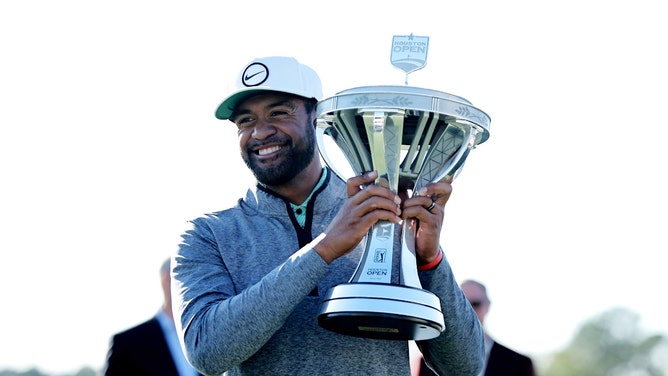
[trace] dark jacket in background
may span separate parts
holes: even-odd
[[[178,376],[177,370],[158,320],[154,318],[113,336],[112,341],[108,355],[107,364],[104,374],[106,376]]]
[[[516,352],[496,342],[495,341],[491,349],[489,358],[485,373],[485,376],[535,376],[535,373],[532,361],[529,357]]]

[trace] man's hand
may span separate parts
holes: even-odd
[[[347,182],[347,189],[348,199],[326,230],[325,237],[314,247],[316,251],[328,264],[335,259],[348,253],[366,236],[373,224],[380,220],[384,220],[396,223],[401,222],[400,197],[389,189],[372,183],[379,175],[375,171],[351,178]]]
[[[399,193],[403,200],[401,217],[404,221],[413,218],[418,220],[416,232],[416,254],[418,265],[428,264],[438,256],[440,235],[441,233],[444,215],[444,207],[450,197],[452,190],[451,182],[439,182],[425,185],[412,197],[408,198],[408,193],[404,191]]]

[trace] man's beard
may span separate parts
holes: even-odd
[[[242,158],[257,180],[261,183],[267,186],[277,186],[285,184],[292,180],[310,164],[315,154],[315,134],[313,126],[306,124],[306,134],[301,145],[295,145],[290,140],[288,147],[290,147],[289,154],[285,156],[282,164],[272,166],[267,168],[259,166],[257,161],[249,157],[253,153],[248,147],[242,155]]]

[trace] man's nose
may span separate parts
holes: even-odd
[[[265,119],[258,119],[253,129],[253,133],[252,134],[253,138],[258,139],[264,139],[276,133],[276,129],[272,122]]]

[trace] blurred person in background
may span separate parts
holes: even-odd
[[[163,303],[156,315],[150,319],[136,326],[116,334],[112,337],[105,367],[104,376],[137,376],[141,375],[152,376],[194,376],[200,374],[189,365],[184,356],[178,340],[172,313],[171,293],[170,260],[166,259],[160,267],[160,278],[163,295]]]
[[[480,376],[534,376],[535,372],[532,360],[527,356],[519,353],[501,344],[493,338],[485,331],[485,368]],[[468,279],[464,281],[460,284],[461,288],[477,315],[484,329],[484,321],[486,316],[490,309],[491,301],[488,296],[486,286],[475,280]]]
[[[535,376],[535,371],[532,360],[528,357],[504,346],[495,340],[485,331],[484,339],[485,341],[485,357],[484,370],[477,376]],[[464,294],[476,313],[480,322],[484,326],[484,321],[491,304],[485,285],[477,281],[469,279],[462,282],[460,286]],[[439,376],[434,371],[427,367],[421,354],[418,349],[414,347],[411,353],[411,376]]]

